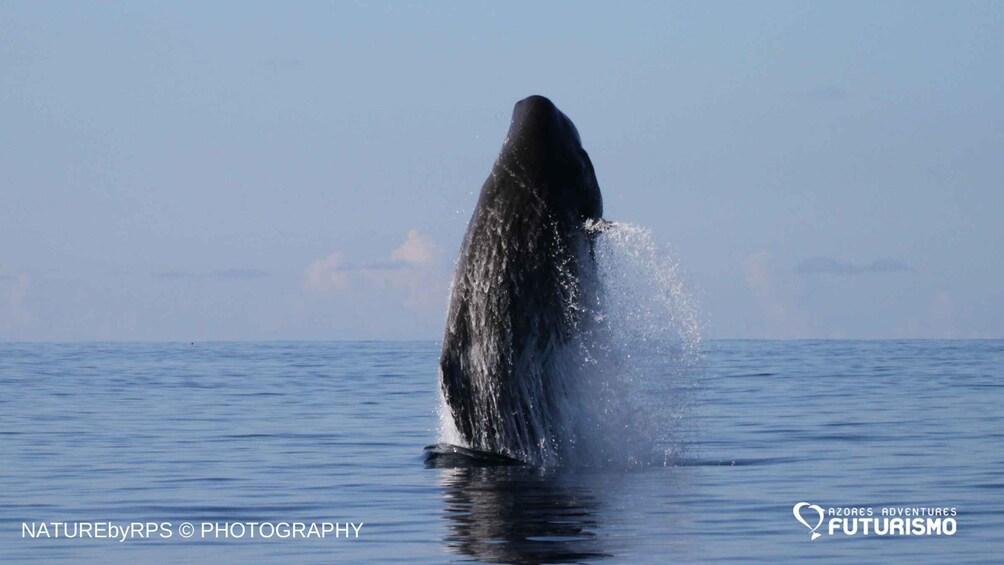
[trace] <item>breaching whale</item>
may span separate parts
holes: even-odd
[[[580,329],[596,269],[592,255],[592,230],[586,227],[601,220],[602,198],[592,164],[573,122],[544,96],[531,96],[516,103],[502,149],[484,185],[467,229],[455,271],[440,362],[440,385],[453,422],[467,448],[535,464],[543,463],[543,454],[559,454],[570,440],[564,413],[571,401],[566,351]]]

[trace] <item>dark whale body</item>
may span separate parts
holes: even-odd
[[[455,275],[440,364],[442,390],[456,426],[467,447],[529,463],[541,463],[540,452],[558,453],[567,440],[562,413],[568,391],[563,354],[579,329],[588,286],[595,269],[587,220],[598,221],[602,214],[602,198],[591,161],[572,122],[547,98],[533,95],[515,104],[509,132],[489,177],[484,184],[464,240]]]

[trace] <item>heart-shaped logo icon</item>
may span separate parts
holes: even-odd
[[[824,519],[824,511],[820,506],[808,503],[809,502],[799,502],[793,506],[793,514],[796,519],[810,530],[811,534],[811,540],[815,540],[822,535],[815,531],[821,526]],[[811,526],[809,522],[801,515],[801,510],[806,507],[811,510],[814,510],[818,515],[818,520],[814,526]]]

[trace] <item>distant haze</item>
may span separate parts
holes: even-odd
[[[546,94],[576,123],[602,186],[606,218],[647,226],[679,261],[711,338],[923,338],[1004,336],[1004,104],[1004,4],[998,2],[660,3],[385,3],[108,3],[23,1],[0,4],[0,340],[440,339],[450,276],[478,192],[503,141],[513,103],[530,94]]]

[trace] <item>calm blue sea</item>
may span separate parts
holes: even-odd
[[[1004,341],[720,341],[707,343],[703,362],[688,381],[690,397],[674,431],[687,450],[669,466],[548,472],[512,467],[440,469],[425,466],[421,448],[437,441],[436,342],[369,343],[0,344],[0,562],[143,563],[575,562],[657,563],[720,560],[775,563],[801,559],[816,563],[1001,562],[1004,544]],[[816,515],[803,510],[810,527],[796,521],[792,509],[799,501],[830,509],[955,508],[955,535],[926,536],[828,535],[809,540]],[[157,534],[124,539],[31,537],[23,528],[45,522],[114,524],[170,523]],[[235,523],[295,524],[362,523],[358,537],[258,538],[238,537]],[[643,395],[653,411],[669,405],[679,387],[667,386]],[[219,526],[233,537],[201,536],[202,525]],[[657,384],[662,360],[653,357],[646,366]],[[182,523],[192,523],[197,534],[186,540],[177,531]]]

